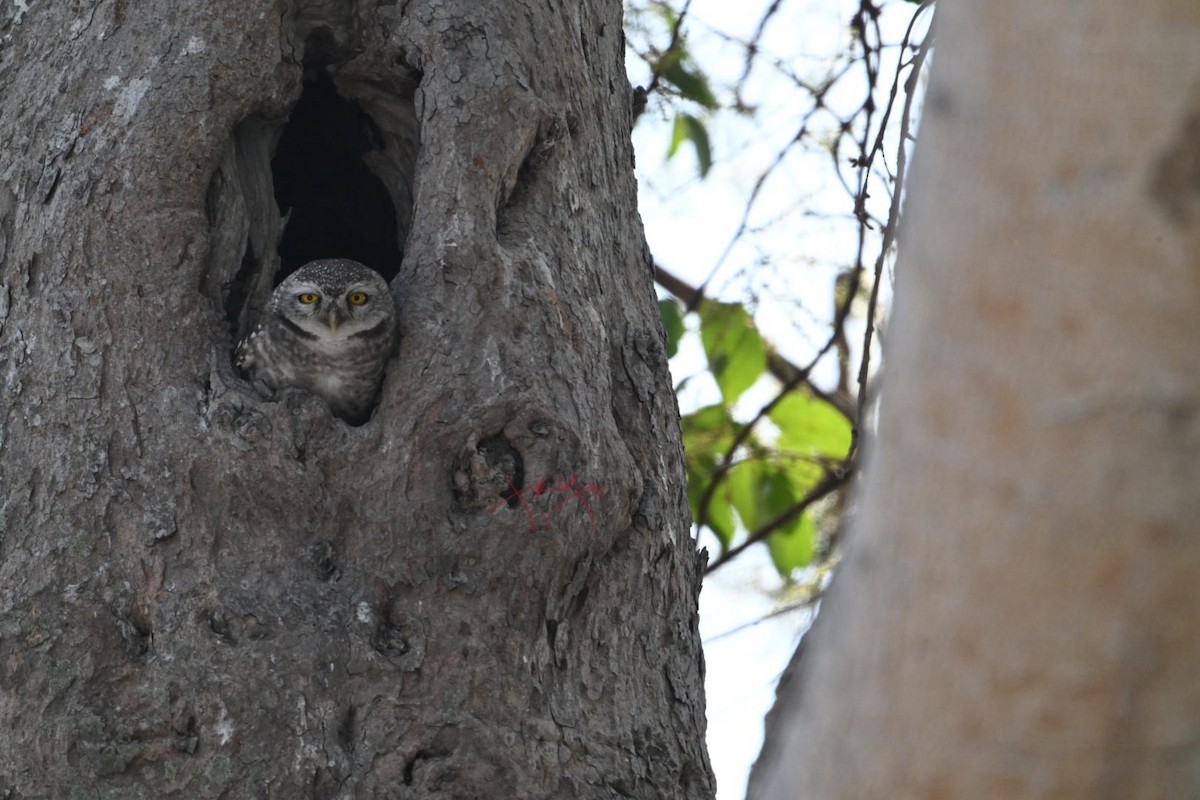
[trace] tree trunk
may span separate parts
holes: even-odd
[[[251,798],[711,797],[713,781],[704,749],[703,669],[695,616],[700,567],[689,532],[678,421],[635,198],[620,3],[602,0],[563,5],[435,0],[253,3],[15,3],[0,23],[0,260],[0,797]],[[231,350],[286,271],[317,257],[355,257],[385,274],[400,305],[402,338],[372,420],[356,428],[334,418],[321,400],[294,390],[264,399],[230,371]]]
[[[972,0],[939,7],[938,47],[917,151],[911,216],[904,240],[877,441],[844,564],[774,715],[749,796],[756,798],[1193,798],[1200,789],[1200,347],[1200,5],[1174,0],[1134,4]]]

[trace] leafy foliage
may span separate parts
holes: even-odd
[[[666,299],[659,302],[659,307],[667,336],[667,354],[669,358],[677,354],[679,341],[685,330],[683,318],[679,305],[674,300]]]
[[[731,195],[744,204],[726,246],[712,241],[723,225],[708,226],[693,243],[678,233],[679,248],[655,246],[666,262],[706,260],[702,242],[710,248],[712,262],[690,265],[689,274],[708,276],[696,287],[657,264],[659,284],[675,297],[660,303],[670,356],[677,356],[685,339],[700,344],[719,397],[704,394],[683,418],[690,505],[697,525],[712,532],[720,548],[710,572],[753,544],[765,543],[778,572],[785,577],[817,560],[828,567],[835,552],[841,491],[856,468],[860,419],[870,400],[878,322],[887,303],[887,269],[894,256],[907,159],[920,103],[922,70],[933,43],[933,0],[863,0],[829,8],[831,21],[776,0],[746,7],[758,24],[731,23],[686,0],[631,0],[626,7],[627,44],[638,89],[634,110],[668,140],[667,160],[691,148],[702,178],[720,164],[727,193],[699,190],[704,208],[728,210]],[[794,329],[814,344],[800,367],[782,358],[760,332],[753,314],[774,320],[796,309]],[[685,217],[695,181],[669,170],[645,192],[651,202]],[[808,37],[801,53],[777,32],[801,18],[830,35]],[[711,55],[717,51],[742,64],[739,77]],[[789,284],[804,288],[783,299],[777,288]],[[828,279],[833,291],[823,296],[811,288]],[[682,379],[676,389],[689,389],[695,374]],[[780,243],[797,242],[792,254]],[[821,382],[809,377],[819,367]]]
[[[700,308],[701,336],[710,369],[720,388],[726,405],[732,407],[744,391],[754,384],[766,369],[766,351],[764,343],[748,311],[740,304],[705,301]]]
[[[675,88],[682,99],[692,101],[709,110],[715,110],[719,104],[708,83],[706,76],[698,69],[685,67],[684,62],[689,58],[682,42],[659,63],[662,64],[661,77]]]
[[[736,420],[734,408],[746,392],[766,375],[768,349],[748,310],[740,304],[704,301],[698,310],[699,332],[711,373],[721,391],[721,402],[698,409],[682,417],[688,480],[688,499],[695,521],[713,531],[724,553],[734,546],[739,533],[765,541],[776,569],[784,577],[811,562],[818,550],[818,528],[810,509],[809,493],[820,486],[829,469],[846,459],[851,445],[851,424],[844,414],[828,402],[801,390],[784,394],[746,423]],[[684,326],[678,303],[670,299],[660,303],[670,351],[676,351]],[[769,420],[774,430],[768,430],[763,420]]]
[[[734,421],[727,406],[720,404],[705,407],[685,416],[681,421],[685,443],[685,459],[688,476],[688,496],[694,519],[700,519],[699,510],[703,505],[712,477],[720,466],[724,454],[732,448],[743,427]],[[712,493],[705,510],[705,522],[718,538],[725,549],[731,544],[736,529],[730,497],[727,487],[725,491]]]
[[[652,47],[640,54],[649,67],[651,78],[647,93],[658,92],[673,109],[674,120],[667,155],[668,159],[674,157],[684,142],[690,142],[696,154],[699,173],[704,178],[713,164],[713,153],[705,116],[721,107],[707,75],[692,56],[683,32],[682,17],[668,3],[653,1],[644,6],[631,6],[627,25],[640,26],[648,38],[666,37],[666,48]],[[660,29],[650,32],[654,20],[659,23]]]
[[[851,428],[847,419],[828,403],[801,393],[792,393],[783,397],[767,414],[780,431],[778,445],[783,449],[810,457],[837,460],[847,458],[851,444]]]

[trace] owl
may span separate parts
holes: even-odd
[[[372,409],[397,335],[397,310],[386,282],[379,274],[354,260],[328,259],[309,262],[290,275],[275,289],[262,320],[238,345],[234,353],[234,365],[249,381],[263,383],[272,390],[295,386],[323,398],[336,415],[355,425],[366,421]]]

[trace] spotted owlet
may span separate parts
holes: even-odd
[[[298,387],[325,399],[334,413],[355,425],[366,421],[373,406],[397,333],[397,311],[386,282],[378,273],[357,262],[345,259],[331,259],[309,262],[290,275],[274,291],[262,321],[237,345],[233,363],[249,380],[265,384],[269,388]]]

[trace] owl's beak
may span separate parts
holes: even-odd
[[[336,333],[339,326],[344,320],[341,314],[337,310],[333,310],[328,316],[327,321],[327,325],[331,332]]]

